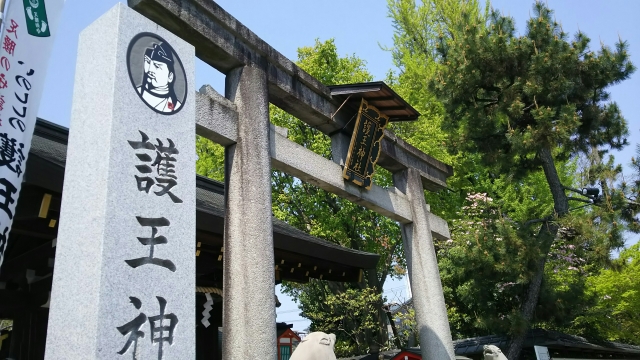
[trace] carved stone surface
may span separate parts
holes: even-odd
[[[195,56],[193,47],[122,4],[118,4],[81,33],[80,37],[66,169],[52,290],[47,338],[46,359],[84,360],[89,359],[194,359],[195,339],[195,90]],[[130,49],[133,39],[143,41]]]
[[[492,345],[484,345],[483,350],[483,352],[484,360],[508,360],[506,356],[502,353],[501,349],[496,346]]]
[[[290,360],[337,360],[334,351],[336,338],[335,334],[327,334],[323,332],[312,332],[305,337],[296,348],[291,357]]]

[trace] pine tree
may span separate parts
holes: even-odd
[[[627,125],[617,105],[611,102],[607,88],[628,78],[635,69],[629,60],[626,42],[618,41],[614,51],[603,45],[597,53],[589,49],[590,38],[579,32],[572,41],[554,19],[552,10],[538,1],[534,6],[533,16],[528,23],[525,35],[517,37],[513,20],[493,10],[487,25],[471,21],[459,25],[457,38],[442,36],[438,46],[440,59],[442,64],[432,83],[433,89],[444,103],[447,115],[442,127],[452,136],[452,148],[479,154],[483,162],[515,181],[542,169],[553,200],[553,213],[537,222],[537,233],[528,240],[539,248],[534,274],[529,280],[526,295],[520,310],[524,324],[513,335],[507,357],[511,359],[518,359],[527,328],[533,317],[540,295],[547,256],[562,233],[562,220],[569,215],[571,198],[556,169],[559,164],[583,154],[599,153],[599,160],[608,148],[619,149],[626,145]],[[612,222],[610,232],[620,234],[623,225]],[[610,247],[619,247],[622,237],[616,236],[610,240]],[[601,160],[594,166],[604,166]],[[618,198],[606,198],[612,202]]]

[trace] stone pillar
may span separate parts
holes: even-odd
[[[429,210],[424,198],[424,192],[420,176],[417,170],[410,168],[404,171],[394,174],[394,182],[396,187],[406,194],[410,203],[413,222],[401,225],[402,234],[413,300],[420,340],[422,359],[429,360],[435,360],[454,359],[455,357],[438,266],[431,230],[428,219]]]
[[[277,355],[274,298],[274,261],[271,198],[271,172],[269,146],[269,119],[268,92],[266,74],[262,69],[247,66],[232,70],[226,77],[226,97],[236,104],[238,114],[237,143],[228,147],[225,152],[226,182],[226,206],[224,240],[223,360],[263,359],[275,359]]]
[[[62,202],[50,307],[46,354],[47,360],[136,359],[191,360],[195,358],[195,151],[195,52],[192,46],[122,4],[118,4],[83,31],[80,36]]]

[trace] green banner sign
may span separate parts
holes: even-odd
[[[30,35],[40,37],[49,37],[50,33],[46,10],[45,0],[23,0],[27,30]]]
[[[380,142],[383,136],[383,131],[389,121],[389,117],[381,113],[378,109],[369,105],[365,99],[362,99],[348,153],[345,167],[343,171],[343,178],[369,190],[373,184],[371,178],[375,170],[375,165],[378,159],[381,149]]]

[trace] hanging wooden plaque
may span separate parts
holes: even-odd
[[[383,136],[383,132],[389,121],[389,117],[380,112],[377,108],[370,106],[366,100],[362,99],[350,145],[343,173],[344,179],[352,182],[359,186],[370,189],[372,185],[372,177],[375,170],[375,166],[380,154],[381,149],[380,142]]]

